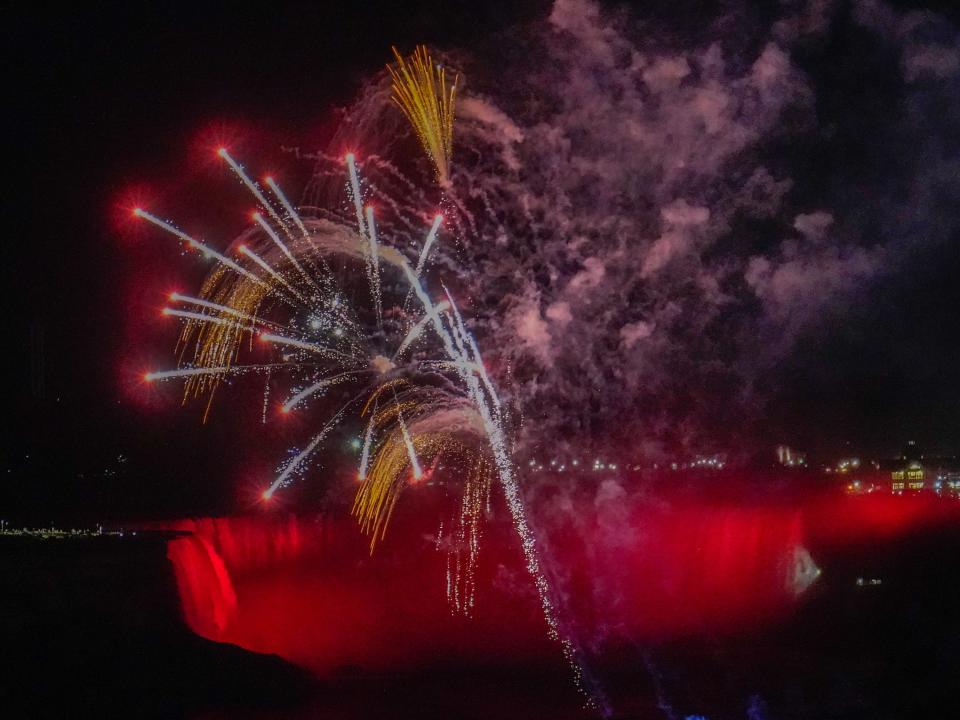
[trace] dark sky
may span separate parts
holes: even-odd
[[[332,124],[332,107],[349,102],[364,79],[382,68],[392,43],[404,48],[426,41],[438,47],[491,50],[498,30],[545,14],[543,2],[519,8],[508,2],[366,3],[236,7],[175,3],[98,11],[76,4],[64,11],[18,7],[4,21],[8,158],[7,175],[14,191],[3,249],[8,369],[2,465],[6,490],[0,513],[39,520],[55,517],[140,516],[210,511],[246,501],[236,489],[237,452],[210,452],[255,426],[232,423],[229,401],[212,423],[201,427],[199,408],[178,409],[176,400],[136,401],[129,389],[138,369],[172,351],[173,333],[139,316],[162,303],[162,282],[196,283],[199,279],[175,255],[141,248],[144,239],[128,231],[118,207],[138,192],[174,212],[214,215],[228,228],[244,205],[225,192],[221,169],[204,165],[201,148],[206,139],[223,132],[256,151],[257,161],[293,165],[279,146],[316,147]],[[848,442],[879,454],[893,449],[915,431],[929,445],[956,452],[960,434],[958,310],[960,266],[955,242],[916,259],[867,309],[850,308],[849,332],[834,332],[804,348],[795,367],[784,365],[781,402],[770,409],[772,423],[786,426],[814,413],[822,421],[797,426],[797,443],[832,450]],[[798,61],[815,81],[822,118],[839,122],[834,145],[856,149],[846,161],[868,169],[872,160],[857,132],[871,133],[871,116],[898,92],[877,72],[886,61],[841,21],[826,43]],[[721,3],[674,2],[641,3],[642,14],[680,34],[696,31]],[[261,448],[251,449],[251,468],[271,464],[271,454],[287,444],[281,432],[268,431]],[[836,169],[827,161],[807,171],[809,183],[825,182]],[[952,2],[896,4],[929,7],[960,20]],[[759,5],[753,11],[759,23],[766,16]],[[210,202],[199,208],[195,192]]]

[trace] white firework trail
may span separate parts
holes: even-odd
[[[413,478],[419,480],[423,474],[422,469],[418,460],[411,436],[403,419],[402,413],[398,412],[398,419],[399,425],[406,448],[409,460],[411,465]]]
[[[347,354],[331,348],[318,345],[317,344],[271,333],[261,333],[259,337],[261,341],[298,348],[316,353],[322,356],[357,362],[361,360],[355,356]]]
[[[267,422],[267,412],[269,403],[270,389],[270,382],[271,376],[268,371],[265,378],[261,417],[261,422],[264,426]]]
[[[456,321],[456,329],[462,341],[470,350],[465,352],[476,366],[486,389],[498,412],[500,408],[500,401],[480,356],[479,349],[473,337],[467,330],[455,301],[446,286],[442,285],[451,310]]]
[[[320,279],[322,284],[330,291],[334,284],[334,276],[331,268],[327,260],[323,255],[318,253],[318,249],[310,233],[299,214],[280,187],[272,177],[268,176],[265,180],[267,185],[281,204],[288,216],[302,233],[304,240],[311,250],[314,256],[319,258],[323,273]]]
[[[241,319],[275,328],[280,328],[280,325],[260,317],[239,311],[232,307],[190,296],[186,296],[176,292],[169,294],[169,301],[193,305],[209,309]]]
[[[358,474],[358,478],[361,482],[366,479],[369,465],[370,453],[373,435],[374,418],[376,413],[376,402],[366,429]]]
[[[366,224],[369,243],[369,262],[368,271],[371,275],[371,286],[373,290],[373,295],[378,326],[382,326],[382,299],[379,264],[379,256],[377,236],[373,207],[368,205],[366,208]]]
[[[226,148],[219,148],[217,154],[226,161],[231,169],[254,196],[260,205],[264,208],[277,224],[292,241],[294,238],[288,226],[283,219],[263,194],[259,187],[247,174],[240,164],[235,161]]]
[[[335,385],[357,375],[374,372],[371,370],[358,370],[339,374],[325,378],[297,393],[285,402],[281,407],[282,412],[288,413],[305,399],[327,388]]]
[[[178,317],[204,323],[216,324],[234,328],[245,331],[253,331],[254,327],[249,324],[242,324],[233,320],[212,315],[181,310],[166,307],[161,310],[161,315]]]
[[[264,364],[260,365],[236,365],[216,367],[182,368],[173,370],[145,372],[144,380],[148,382],[171,379],[179,379],[197,376],[239,374],[254,372],[268,372],[275,368],[285,367],[287,364]]]
[[[269,176],[264,179],[267,185],[281,204],[285,211],[303,235],[306,242],[314,248],[313,242],[309,232],[298,213],[272,177]]]
[[[259,212],[253,212],[252,218],[280,249],[289,261],[293,265],[303,278],[319,292],[322,292],[316,285],[312,277],[306,272],[286,245]]]
[[[270,286],[260,278],[204,243],[195,239],[171,224],[140,208],[136,208],[133,212],[135,216],[145,219],[183,241],[192,248],[201,251],[207,258],[215,258],[222,264],[235,272],[264,287],[269,288]]]
[[[308,305],[308,300],[268,263],[253,251],[247,245],[240,245],[237,251],[250,259],[294,296],[296,302],[290,301],[285,295],[274,288],[275,293],[289,304],[295,306],[299,303],[305,306]]]
[[[349,175],[349,187],[356,214],[358,228],[362,239],[366,239],[366,232],[359,178],[356,167],[355,158],[354,153],[347,153],[346,158]]]
[[[349,179],[348,187],[354,206],[356,216],[358,231],[361,241],[365,242],[364,251],[368,280],[374,301],[378,324],[382,324],[382,300],[376,260],[376,248],[375,229],[368,227],[363,206],[363,202],[354,154],[349,152],[346,156]],[[372,222],[372,211],[367,214]]]
[[[437,214],[434,219],[433,223],[427,235],[416,266],[415,275],[419,278],[421,275],[432,247],[436,239],[439,228],[443,220],[442,214]]]
[[[307,457],[314,451],[339,422],[348,406],[354,402],[356,398],[343,406],[327,423],[323,428],[310,442],[306,447],[292,459],[269,487],[261,496],[265,499],[270,499],[279,487],[283,487],[287,484],[292,473],[296,471]]]
[[[431,316],[427,313],[416,323],[412,327],[399,346],[394,355],[394,361],[396,361],[412,343],[418,339],[426,327],[431,321]],[[444,301],[435,305],[434,312],[441,312],[449,308],[449,303]]]
[[[472,399],[480,415],[491,449],[497,471],[512,518],[515,531],[520,539],[525,561],[526,568],[536,587],[551,639],[558,642],[573,673],[576,685],[583,693],[591,707],[596,707],[599,701],[595,695],[584,690],[584,673],[575,648],[569,638],[561,634],[559,620],[551,596],[549,584],[541,569],[535,538],[527,520],[526,511],[514,473],[504,432],[499,417],[492,412],[475,374],[466,369],[466,361],[455,347],[453,340],[436,313],[432,302],[423,289],[418,279],[408,264],[404,262],[403,269],[411,286],[427,313],[432,316],[432,325],[439,336],[450,359],[457,363]],[[482,365],[482,357],[477,350],[477,360]]]

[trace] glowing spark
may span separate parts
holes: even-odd
[[[393,52],[396,59],[396,67],[387,65],[392,79],[393,98],[411,123],[426,153],[434,163],[440,183],[447,184],[452,150],[454,114],[457,80],[456,76],[448,90],[445,69],[434,62],[425,46],[417,46],[413,54],[406,59],[393,47]]]

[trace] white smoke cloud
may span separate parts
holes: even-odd
[[[829,211],[782,218],[792,179],[771,169],[760,158],[765,143],[783,138],[786,112],[813,118],[811,88],[791,60],[789,45],[773,37],[748,57],[729,55],[722,37],[695,47],[662,47],[634,38],[632,29],[585,0],[558,0],[535,42],[543,62],[523,77],[516,96],[502,91],[470,106],[460,140],[477,157],[511,158],[510,162],[477,165],[454,174],[454,187],[466,204],[474,200],[477,234],[465,244],[474,296],[480,298],[482,337],[514,370],[515,383],[507,390],[526,415],[538,417],[523,437],[533,445],[548,437],[591,444],[622,440],[626,427],[636,427],[635,444],[649,450],[648,435],[686,435],[693,426],[660,400],[698,375],[682,394],[703,383],[709,387],[702,403],[734,407],[737,382],[716,382],[717,374],[738,374],[736,357],[752,348],[729,348],[746,335],[744,324],[783,325],[785,336],[795,336],[816,313],[818,298],[830,303],[860,281],[871,266],[854,252],[821,257],[813,242],[798,255],[773,244],[769,253],[755,257],[723,251],[737,217],[779,219],[786,233],[793,224],[803,234],[827,234]],[[831,274],[829,294],[809,293],[811,277],[825,270]],[[726,334],[719,329],[731,309],[741,311],[741,326]],[[765,308],[750,318],[750,300]],[[705,408],[689,406],[692,416]]]
[[[839,5],[829,0],[784,3],[782,17],[744,32],[734,8],[695,37],[659,32],[655,23],[635,24],[626,12],[608,13],[589,0],[556,0],[547,19],[514,34],[515,51],[489,74],[481,64],[460,97],[450,194],[452,243],[442,239],[435,256],[447,270],[457,270],[468,317],[506,399],[522,412],[516,447],[521,455],[542,446],[616,446],[618,454],[649,459],[687,449],[727,449],[763,410],[765,377],[791,355],[799,339],[819,333],[848,308],[857,308],[868,291],[917,246],[946,241],[956,227],[955,183],[960,165],[944,128],[953,121],[959,43],[955,29],[929,13],[898,13],[878,0],[859,0],[852,5],[852,19],[898,59],[906,96],[877,119],[876,175],[863,179],[863,163],[848,170],[835,154],[822,156],[838,171],[824,183],[810,182],[810,160],[793,148],[822,148],[837,129],[821,121],[816,83],[799,68],[799,58],[821,46]],[[389,96],[381,89],[377,107],[386,116]]]

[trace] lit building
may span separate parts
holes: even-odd
[[[915,441],[909,441],[899,457],[889,468],[890,486],[892,493],[929,490],[942,494],[943,490],[952,491],[956,489],[953,485],[954,478],[960,476],[960,464],[957,457],[937,457],[924,455]]]
[[[925,486],[925,470],[921,462],[923,457],[915,441],[910,440],[904,448],[896,466],[890,471],[891,485],[891,492],[902,492],[906,490],[915,491],[923,490]]]

